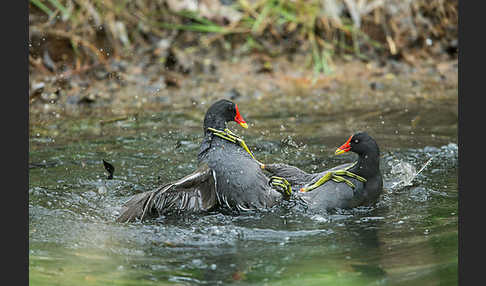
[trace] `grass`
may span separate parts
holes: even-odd
[[[399,0],[378,1],[340,0],[235,0],[231,6],[219,6],[238,15],[237,19],[222,21],[213,10],[203,16],[201,9],[194,11],[176,11],[167,7],[163,1],[154,1],[90,0],[84,1],[62,0],[30,0],[31,6],[30,12],[33,17],[31,28],[38,35],[50,34],[54,28],[58,35],[70,39],[75,59],[79,62],[82,53],[87,54],[92,61],[101,61],[100,53],[93,50],[106,49],[107,41],[115,56],[132,54],[137,47],[149,44],[145,39],[150,35],[162,38],[175,34],[191,33],[196,38],[203,34],[213,35],[217,39],[231,35],[232,47],[249,47],[265,53],[264,42],[280,48],[308,54],[315,74],[332,72],[333,58],[344,55],[365,59],[382,55],[394,55],[408,50],[429,38],[438,41],[449,38],[457,38],[457,0],[419,0],[406,2]],[[105,34],[104,49],[100,42],[99,27],[104,27]],[[283,39],[291,39],[290,44],[303,43],[297,47],[285,47]],[[427,46],[423,43],[418,47],[423,49]],[[218,5],[219,1],[215,0],[213,4]]]

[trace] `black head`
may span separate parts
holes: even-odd
[[[351,151],[360,155],[362,154],[364,155],[374,153],[379,154],[379,150],[378,146],[376,142],[370,135],[365,132],[358,132],[353,135],[341,146],[335,151],[336,155]]]
[[[212,127],[218,129],[223,129],[226,127],[226,123],[231,121],[235,121],[243,127],[248,128],[247,124],[240,114],[237,104],[225,99],[222,99],[217,101],[211,105],[206,113],[204,121],[204,128]]]

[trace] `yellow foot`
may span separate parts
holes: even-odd
[[[292,191],[290,183],[284,178],[276,176],[272,176],[269,182],[270,186],[274,187],[281,193],[285,196],[288,197],[290,197],[292,193]]]
[[[315,183],[309,186],[301,188],[299,192],[307,192],[312,190],[322,185],[326,182],[330,180],[332,180],[339,183],[339,182],[343,182],[350,186],[350,187],[354,189],[355,185],[349,180],[343,177],[344,176],[354,178],[362,182],[367,182],[365,181],[367,180],[360,176],[346,170],[339,170],[335,171],[332,171],[327,173],[322,177]]]

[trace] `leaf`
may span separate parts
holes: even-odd
[[[38,0],[30,0],[30,2],[36,6],[44,12],[49,16],[51,16],[53,13],[53,11],[46,6],[41,2]]]
[[[107,178],[108,179],[113,179],[113,174],[115,169],[114,166],[103,159],[102,162],[103,160],[103,164],[105,168],[105,169],[109,174]]]
[[[68,19],[70,17],[70,13],[69,12],[59,1],[55,0],[49,0],[49,2],[59,10],[62,12],[64,18]]]

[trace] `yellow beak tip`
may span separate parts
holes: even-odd
[[[345,153],[345,151],[338,148],[335,152],[335,155],[339,155],[340,154]]]
[[[240,123],[240,124],[243,128],[247,129],[248,127],[247,123]]]

